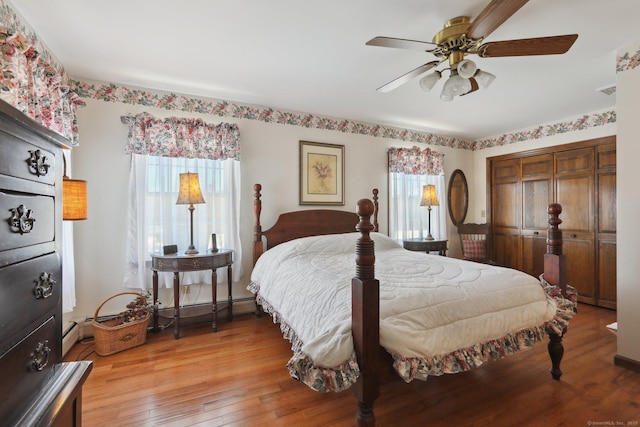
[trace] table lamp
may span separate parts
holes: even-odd
[[[195,209],[194,204],[201,204],[206,203],[201,192],[198,175],[197,173],[187,173],[189,172],[180,174],[179,195],[176,204],[187,204],[189,205],[188,209],[190,213],[190,244],[185,253],[186,255],[197,254],[198,252],[193,243],[193,213]]]
[[[425,240],[435,240],[431,234],[431,210],[432,206],[439,206],[435,185],[430,184],[423,186],[423,193],[421,202],[420,206],[427,206],[428,212],[428,234]]]

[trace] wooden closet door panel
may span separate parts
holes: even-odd
[[[522,230],[546,230],[548,226],[548,219],[547,208],[553,199],[553,174],[554,166],[552,154],[544,154],[534,156],[526,157],[521,160],[522,192]]]
[[[615,309],[617,306],[617,279],[616,260],[617,252],[615,235],[613,240],[608,240],[600,239],[598,243],[598,257],[598,278],[597,305]]]
[[[520,219],[519,214],[521,205],[519,188],[520,174],[519,170],[520,164],[519,158],[505,161],[497,161],[492,164],[491,209],[491,221],[494,227],[515,230],[520,228]]]
[[[492,204],[492,222],[494,226],[499,228],[518,229],[520,224],[519,217],[519,207],[514,201],[519,200],[517,183],[494,184],[494,189]]]
[[[596,146],[596,163],[597,171],[596,194],[597,216],[596,228],[597,248],[596,256],[597,264],[597,305],[615,309],[617,305],[617,279],[616,262],[617,250],[616,246],[617,218],[616,169],[616,144],[612,143]]]
[[[585,303],[592,304],[596,303],[595,265],[594,261],[595,253],[594,243],[593,239],[583,239],[564,236],[563,253],[567,258],[567,277],[568,283],[578,291],[578,300]]]
[[[594,151],[593,147],[586,147],[588,148],[572,149],[556,153],[556,175],[569,174],[593,173],[595,161]]]
[[[547,209],[553,198],[553,182],[551,178],[543,178],[543,179],[523,181],[522,186],[522,229],[545,231],[548,226],[548,216]]]
[[[522,236],[522,266],[521,270],[537,278],[544,272],[544,255],[546,252],[546,233],[543,235],[535,234]]]
[[[497,231],[499,232],[494,232],[492,246],[494,253],[493,261],[494,261],[501,266],[521,270],[520,236],[517,234],[506,233]]]
[[[521,214],[520,173],[520,159],[511,159],[504,161],[497,161],[492,164],[491,171],[492,184],[491,189],[491,215],[490,219],[493,229],[493,238],[491,244],[491,259],[502,266],[520,269],[520,232]]]
[[[616,188],[616,175],[614,171],[613,173],[599,174],[598,177],[597,190],[598,222],[596,232],[599,233],[616,233],[617,213],[616,207],[617,203]]]
[[[594,199],[594,176],[593,172],[580,174],[567,174],[556,177],[556,186],[557,202],[561,204],[563,209],[561,216],[563,233],[563,252],[567,257],[567,278],[570,284],[577,289],[579,296],[579,301],[590,304],[596,304],[595,249],[595,241],[594,224],[595,220]]]
[[[588,233],[593,235],[595,210],[594,209],[594,180],[593,173],[589,175],[563,176],[556,178],[556,201],[562,205],[562,212],[561,217],[562,221],[561,228],[565,231]]]

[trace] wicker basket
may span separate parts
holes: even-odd
[[[151,313],[147,313],[146,317],[133,322],[121,323],[121,318],[118,317],[101,322],[97,322],[99,311],[106,302],[116,297],[129,294],[134,295],[141,298],[142,302],[146,305],[146,299],[144,295],[136,292],[123,292],[111,296],[100,304],[96,310],[92,324],[94,334],[95,346],[95,350],[98,355],[105,356],[113,354],[145,343],[147,336],[147,329]]]

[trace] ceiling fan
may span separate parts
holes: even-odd
[[[489,86],[496,77],[492,74],[479,69],[473,61],[465,58],[466,55],[475,54],[482,58],[517,56],[563,54],[569,50],[577,38],[578,34],[501,41],[482,43],[482,41],[529,1],[527,0],[492,0],[472,22],[469,17],[459,16],[446,22],[444,28],[434,36],[432,42],[428,42],[380,36],[369,40],[365,45],[424,51],[432,54],[439,59],[428,62],[378,88],[379,92],[388,92],[421,75],[448,60],[450,76],[444,84],[441,99],[449,102],[456,96],[462,96]],[[437,70],[424,76],[420,81],[420,86],[426,91],[432,90],[446,68],[441,71]]]

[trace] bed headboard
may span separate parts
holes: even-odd
[[[320,235],[348,233],[356,231],[356,226],[360,220],[357,212],[323,209],[312,209],[289,212],[281,214],[274,225],[267,230],[263,231],[260,222],[260,218],[262,207],[261,194],[262,184],[254,184],[254,212],[255,216],[254,227],[254,249],[253,260],[254,264],[263,252],[279,244],[298,238]],[[378,211],[378,189],[373,189],[373,195],[374,213],[373,217],[374,231],[378,231],[377,215]],[[266,248],[263,240],[263,236],[266,240]]]

